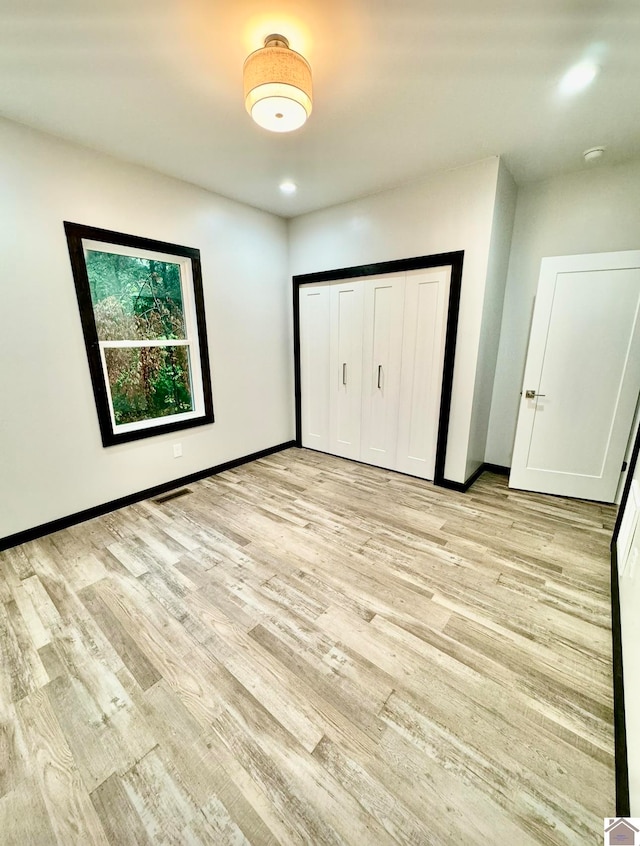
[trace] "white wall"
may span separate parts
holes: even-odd
[[[287,276],[287,222],[170,178],[105,157],[5,121],[0,121],[0,260],[2,265],[0,304],[0,538],[152,486],[286,441],[294,437],[290,280]],[[66,220],[200,248],[216,422],[211,425],[107,448],[102,448],[63,225]],[[184,454],[179,460],[172,457],[172,443],[182,441]]]
[[[291,275],[295,275],[458,250],[465,250],[449,435],[445,474],[448,479],[461,482],[466,479],[467,459],[477,361],[499,162],[498,158],[491,158],[425,180],[293,219],[289,227]]]
[[[516,204],[517,190],[515,181],[501,160],[498,175],[484,303],[480,333],[480,344],[473,397],[472,416],[466,472],[467,479],[485,462],[485,456],[498,351],[505,290]]]
[[[501,330],[497,369],[494,387],[485,461],[510,466],[531,319],[541,260],[545,256],[566,255],[636,249],[640,249],[640,159],[610,167],[598,165],[591,169],[520,187],[518,197]]]

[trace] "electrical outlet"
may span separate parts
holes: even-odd
[[[173,444],[173,457],[176,458],[182,457],[182,444],[179,442]]]

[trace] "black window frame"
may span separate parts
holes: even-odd
[[[214,423],[214,415],[200,256],[198,249],[71,222],[63,221],[66,235],[88,362],[102,443],[106,447]],[[196,362],[200,368],[202,387],[203,409],[201,413],[186,420],[172,421],[168,418],[157,418],[164,422],[125,432],[116,431],[112,419],[109,403],[109,390],[103,369],[83,245],[84,241],[102,242],[106,245],[116,245],[131,249],[157,253],[161,261],[163,256],[176,256],[190,260],[191,282],[197,329],[197,344],[191,344],[195,353],[191,359],[192,368]]]

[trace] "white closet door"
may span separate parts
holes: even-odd
[[[370,278],[361,282],[364,292],[363,375],[362,380],[362,426],[360,459],[365,462],[388,468],[395,467],[402,342],[404,297],[404,273]]]
[[[344,457],[358,459],[360,453],[362,356],[363,308],[363,287],[361,279],[331,285],[331,323],[329,400],[330,428],[329,451]]]
[[[440,409],[449,296],[451,267],[409,271],[406,276],[401,380],[399,406],[396,470],[427,479],[433,479],[434,473]]]
[[[330,364],[330,287],[324,286],[301,286],[299,294],[301,377],[301,396],[302,446],[324,451],[329,451],[329,386]]]

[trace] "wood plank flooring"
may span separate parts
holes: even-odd
[[[611,507],[507,490],[505,478],[486,474],[464,495],[404,476],[304,450],[291,449],[189,486],[189,494],[160,503],[147,501],[0,554],[0,840],[5,846],[91,844],[345,844],[356,846],[392,844],[600,844],[603,817],[614,813],[609,574],[608,549],[615,513]]]

